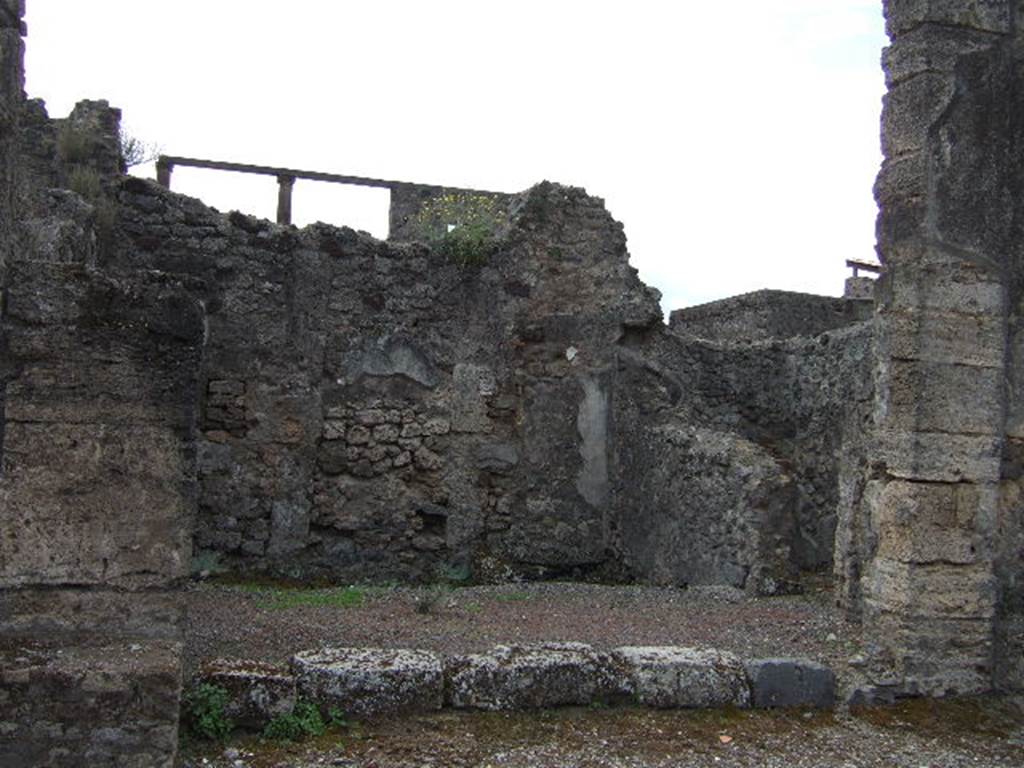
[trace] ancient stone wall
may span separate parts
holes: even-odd
[[[840,298],[777,290],[761,290],[674,311],[670,315],[669,328],[684,335],[721,341],[746,342],[788,338],[795,336],[812,336],[870,318],[874,309],[872,302],[858,299]]]
[[[25,102],[21,89],[20,3],[0,5],[3,171],[0,186],[2,312],[0,316],[0,507],[4,522],[0,553],[0,764],[16,766],[140,765],[171,766],[176,752],[181,672],[180,616],[172,588],[188,571],[195,500],[194,407],[203,339],[203,308],[180,283],[157,273],[112,277],[93,268],[104,243],[104,185],[109,183],[109,153],[92,155],[92,147],[116,147],[117,113],[99,105],[84,105],[77,116],[94,115],[103,121],[83,126],[83,154],[74,163],[94,162],[93,198],[48,186],[66,180],[73,158],[61,156],[42,104]]]
[[[233,213],[226,217],[148,182],[127,179],[119,187],[122,235],[101,265],[114,273],[152,269],[192,279],[206,309],[208,336],[200,404],[198,549],[219,555],[227,567],[342,580],[389,579],[433,580],[448,572],[481,578],[570,574],[745,586],[753,569],[751,588],[770,592],[784,588],[801,568],[822,568],[831,562],[842,420],[862,402],[869,354],[863,334],[805,337],[754,345],[667,336],[660,323],[656,300],[629,269],[622,232],[598,200],[572,189],[544,183],[511,202],[508,228],[484,264],[460,264],[419,244],[382,243],[348,230],[319,225],[299,231]],[[708,431],[680,456],[661,445],[660,420],[637,415],[656,406],[635,378],[629,361],[644,356],[687,383],[676,396],[677,426],[696,425]],[[760,457],[771,504],[733,494],[731,465]],[[640,499],[677,498],[681,478],[708,479],[707,461],[721,468],[721,488],[693,488],[699,511],[685,513]],[[654,568],[642,541],[673,542],[653,521],[686,529],[686,546],[670,546],[676,567]],[[635,483],[637,462],[644,466],[665,463],[666,484],[656,491]],[[742,521],[724,535],[720,504],[725,498]],[[852,314],[829,303],[829,323]],[[614,494],[616,478],[631,478]]]
[[[879,356],[873,430],[868,437],[869,460],[848,530],[856,562],[838,561],[840,572],[854,581],[844,592],[863,614],[876,651],[867,696],[980,691],[997,685],[1020,685],[1021,507],[1019,500],[1017,330],[1021,258],[1022,104],[1020,7],[1012,1],[931,2],[886,2],[887,27],[893,43],[884,55],[889,90],[883,114],[884,164],[875,190],[882,209],[878,224],[879,250],[887,270],[879,288]]]
[[[870,322],[869,303],[762,292],[674,314],[671,332],[661,324],[658,297],[630,269],[621,225],[582,190],[546,183],[501,200],[502,222],[484,251],[459,259],[414,241],[421,233],[402,231],[438,188],[412,188],[393,205],[393,243],[321,224],[299,230],[232,213],[226,216],[152,183],[118,177],[117,113],[102,102],[85,102],[63,123],[22,94],[20,3],[0,2],[0,505],[6,522],[0,548],[0,763],[169,765],[174,756],[180,683],[179,619],[173,588],[188,572],[193,541],[207,564],[340,581],[576,576],[682,584],[728,584],[765,594],[788,590],[800,570],[834,563],[844,604],[866,622],[871,652],[862,693],[865,699],[1021,687],[1024,608],[1021,373],[1021,56],[1016,3],[997,1],[892,0],[887,7],[890,35],[878,244],[886,267]],[[69,125],[87,138],[72,151],[60,136]]]
[[[126,180],[120,188],[122,238],[102,265],[113,272],[154,269],[195,279],[208,314],[208,339],[200,410],[198,547],[225,555],[237,567],[345,579],[394,578],[435,579],[443,567],[541,575],[601,566],[607,559],[607,403],[615,341],[625,326],[658,324],[657,296],[641,284],[628,264],[621,226],[582,191],[544,183],[513,201],[509,229],[484,264],[459,264],[420,245],[383,243],[347,230],[318,225],[299,231],[233,214],[227,217],[146,182]]]
[[[874,361],[872,325],[864,322],[821,334],[760,342],[736,343],[675,334],[651,334],[622,350],[620,381],[613,409],[615,465],[621,470],[614,507],[621,516],[622,545],[633,570],[645,578],[672,583],[726,583],[767,594],[789,589],[799,571],[825,568],[831,563],[844,457],[856,465],[862,453],[856,443],[871,406],[871,371]]]

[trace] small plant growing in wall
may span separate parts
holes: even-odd
[[[82,165],[89,161],[93,152],[93,146],[89,133],[71,124],[66,123],[60,127],[57,133],[56,143],[57,153],[61,161],[69,166]]]
[[[431,245],[442,253],[452,262],[462,267],[479,266],[486,263],[496,247],[496,236],[499,229],[507,223],[507,214],[492,195],[467,192],[446,192],[428,200],[421,208],[416,218],[416,225]]]
[[[117,208],[115,203],[107,196],[100,173],[90,164],[95,148],[93,140],[88,132],[70,124],[64,124],[59,130],[57,136],[57,154],[67,170],[67,187],[93,206],[96,235],[101,248],[106,247],[111,242],[117,221]]]
[[[325,724],[318,708],[308,701],[298,700],[290,713],[281,714],[272,719],[265,728],[263,734],[265,738],[280,741],[296,741],[306,737],[323,735],[326,729]],[[335,710],[332,710],[332,723],[334,719]]]
[[[234,724],[227,716],[227,708],[229,701],[228,691],[220,686],[205,683],[197,686],[188,693],[185,700],[190,728],[195,734],[204,739],[220,741],[225,739],[234,728]]]
[[[160,154],[161,150],[157,144],[146,142],[131,134],[122,125],[118,135],[119,149],[125,168],[130,168],[155,161]]]

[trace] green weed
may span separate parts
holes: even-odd
[[[342,608],[354,607],[362,604],[366,598],[366,590],[354,586],[311,589],[273,587],[264,585],[239,583],[232,585],[232,588],[255,594],[259,599],[259,607],[272,610],[284,610],[303,607],[319,607]]]
[[[56,147],[59,158],[66,164],[79,164],[87,162],[91,157],[93,152],[92,141],[88,132],[77,128],[69,124],[64,124],[57,133]]]
[[[228,690],[220,686],[204,683],[191,690],[185,698],[190,727],[195,734],[205,739],[221,741],[227,737],[234,728],[234,724],[227,716],[226,711],[229,700]]]
[[[265,738],[281,741],[296,741],[309,736],[320,736],[324,734],[326,726],[318,708],[312,703],[300,700],[295,705],[290,713],[279,715],[272,719],[265,728],[263,734]]]
[[[93,203],[103,197],[103,191],[101,177],[95,169],[85,166],[76,165],[71,168],[68,177],[68,185],[70,189],[78,194],[88,202]]]
[[[531,595],[527,592],[523,592],[514,592],[500,593],[495,596],[495,600],[499,602],[516,602],[529,600]]]

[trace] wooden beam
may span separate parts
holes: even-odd
[[[877,274],[882,274],[885,268],[880,264],[876,263],[851,259],[846,259],[846,266],[852,269],[854,278],[858,276],[858,272],[862,270],[866,272]]]
[[[485,194],[506,194],[473,189],[452,187],[433,184],[422,184],[358,176],[299,170],[286,168],[173,156],[161,155],[157,162],[158,169],[162,166],[170,168],[179,166],[273,176],[279,178],[283,177],[390,189],[398,187],[419,187]]]

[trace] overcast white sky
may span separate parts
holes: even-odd
[[[766,287],[832,294],[841,292],[847,258],[873,259],[875,205],[870,191],[879,163],[879,115],[883,84],[878,58],[885,40],[879,0],[586,1],[560,0],[503,2],[439,0],[99,0],[28,0],[27,93],[46,100],[51,116],[65,116],[80,98],[105,98],[121,109],[131,132],[173,154],[504,191],[519,191],[543,179],[578,185],[605,199],[613,215],[624,222],[633,262],[644,280],[662,290],[666,310]],[[295,188],[295,221],[300,224],[319,219],[386,235],[387,192],[299,181]],[[236,208],[272,218],[277,201],[273,179],[177,168],[171,187],[225,210]]]

